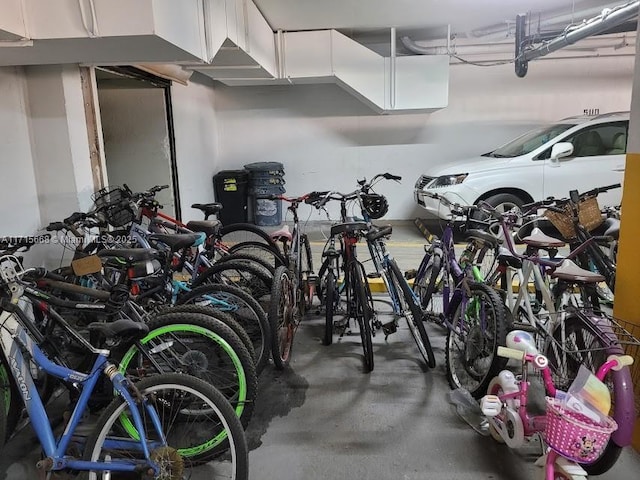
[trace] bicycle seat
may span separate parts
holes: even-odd
[[[202,244],[204,240],[202,233],[195,233],[193,234],[151,234],[148,238],[152,241],[158,241],[169,246],[172,252],[177,251],[192,246],[196,246]]]
[[[156,259],[160,256],[160,252],[158,250],[151,248],[131,248],[129,249],[104,249],[97,252],[98,257],[106,259],[118,259],[121,263],[123,260],[126,265],[131,265],[138,262],[150,261]]]
[[[140,339],[147,335],[149,330],[147,325],[143,323],[134,321],[130,319],[120,319],[113,322],[106,323],[100,322],[89,323],[88,328],[91,333],[97,334],[105,338],[123,337],[130,338]]]
[[[388,225],[383,227],[372,226],[371,230],[366,234],[367,241],[373,241],[386,236],[391,235],[392,231],[392,225]]]
[[[531,234],[523,238],[522,242],[530,246],[542,248],[556,248],[565,246],[565,242],[556,238],[549,236],[545,234],[538,228],[534,228]]]
[[[551,273],[552,277],[573,282],[594,283],[605,281],[604,276],[588,270],[583,269],[570,260],[566,259]]]
[[[503,241],[489,233],[481,230],[475,229],[471,229],[466,232],[466,239],[472,239],[479,240],[490,245],[492,248],[496,248]]]
[[[223,207],[221,203],[213,203],[203,204],[195,203],[197,204],[192,204],[191,208],[194,208],[200,210],[204,213],[206,219],[211,215],[215,215],[221,211]]]
[[[518,258],[513,255],[510,251],[503,247],[500,247],[499,252],[497,257],[498,261],[502,265],[506,265],[516,269],[522,268],[522,261]]]
[[[292,239],[292,235],[289,229],[288,225],[284,225],[282,228],[270,234],[271,237],[274,241],[285,240],[291,243]]]
[[[330,235],[333,236],[344,234],[357,234],[362,231],[366,231],[368,228],[367,222],[348,222],[337,224],[332,226],[330,231]]]
[[[611,237],[618,241],[619,237],[620,220],[613,218],[605,218],[603,223],[591,232],[592,235],[597,236],[606,236]]]
[[[200,232],[205,233],[207,237],[214,236],[218,236],[219,232],[221,228],[221,222],[218,220],[204,220],[200,221],[189,221],[186,225],[189,230],[196,232]]]

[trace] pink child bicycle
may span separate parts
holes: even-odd
[[[612,432],[618,428],[616,422],[608,416],[596,418],[586,409],[579,413],[580,403],[567,404],[561,400],[567,393],[556,390],[547,358],[538,352],[533,337],[527,332],[515,330],[507,335],[507,347],[498,347],[497,355],[522,361],[522,374],[516,377],[510,370],[504,370],[490,382],[487,395],[481,399],[482,412],[488,417],[490,433],[497,441],[506,443],[510,448],[517,448],[523,445],[527,439],[536,435],[541,435],[548,447],[547,452],[537,463],[544,466],[544,475],[539,478],[546,480],[582,480],[587,478],[587,473],[579,464],[588,464],[598,459],[606,445]],[[528,379],[529,365],[541,373],[547,395],[546,414],[533,416],[527,411],[530,383]],[[619,370],[633,363],[633,358],[628,355],[611,355],[595,374],[601,382],[610,370]]]

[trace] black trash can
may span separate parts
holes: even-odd
[[[285,193],[284,167],[282,163],[276,162],[256,162],[244,166],[249,173],[249,201],[250,221],[259,226],[278,226],[282,221],[282,201],[268,198],[271,195],[277,195]]]
[[[215,200],[223,205],[222,211],[217,216],[224,226],[236,223],[245,223],[248,221],[247,214],[248,190],[249,173],[245,170],[225,170],[217,173],[213,178]]]

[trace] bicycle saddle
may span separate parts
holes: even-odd
[[[120,261],[124,261],[128,266],[137,262],[151,261],[158,258],[161,254],[156,249],[150,248],[131,248],[129,249],[104,249],[97,252],[98,257],[106,259],[117,259]]]
[[[332,236],[343,234],[355,234],[361,231],[369,229],[367,223],[363,222],[348,222],[334,225],[331,227],[330,234]]]
[[[500,264],[509,266],[513,268],[518,269],[522,267],[522,261],[518,258],[513,255],[509,250],[504,247],[500,247],[499,252],[497,258]]]
[[[278,240],[284,239],[291,243],[292,238],[292,235],[289,229],[288,225],[284,225],[282,228],[270,234],[271,238],[275,241],[280,241]]]
[[[196,233],[192,234],[151,234],[148,238],[152,241],[158,241],[169,246],[172,252],[173,252],[192,246],[196,246],[202,244],[204,240],[204,235],[201,233]]]
[[[202,221],[189,221],[186,225],[189,230],[196,232],[200,232],[205,233],[207,237],[214,236],[218,236],[220,230],[222,226],[220,220],[204,220]]]
[[[104,338],[122,337],[139,339],[144,337],[149,331],[148,327],[145,323],[136,322],[130,319],[120,319],[113,322],[106,323],[100,322],[89,323],[88,328],[91,333],[100,335]]]
[[[552,277],[574,282],[595,283],[606,281],[603,275],[587,270],[583,269],[570,260],[566,259],[553,271],[551,275]]]
[[[620,220],[613,218],[605,218],[603,223],[591,232],[592,235],[597,236],[606,236],[611,237],[618,241],[619,237]]]
[[[531,234],[523,238],[522,242],[530,246],[542,248],[556,248],[565,246],[565,242],[556,238],[549,236],[545,234],[538,228],[534,228]]]
[[[218,203],[213,203],[203,204],[195,203],[197,204],[192,204],[191,208],[194,208],[200,210],[204,213],[206,219],[211,215],[215,215],[220,212],[223,208],[222,204]]]

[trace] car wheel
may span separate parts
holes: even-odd
[[[515,195],[507,193],[500,193],[484,199],[484,201],[496,209],[500,213],[505,213],[514,210],[521,212],[521,209],[525,202],[522,199]],[[495,235],[499,234],[500,227],[496,225],[495,229],[491,227],[490,231]],[[481,220],[486,220],[486,214],[477,213],[475,217]]]

